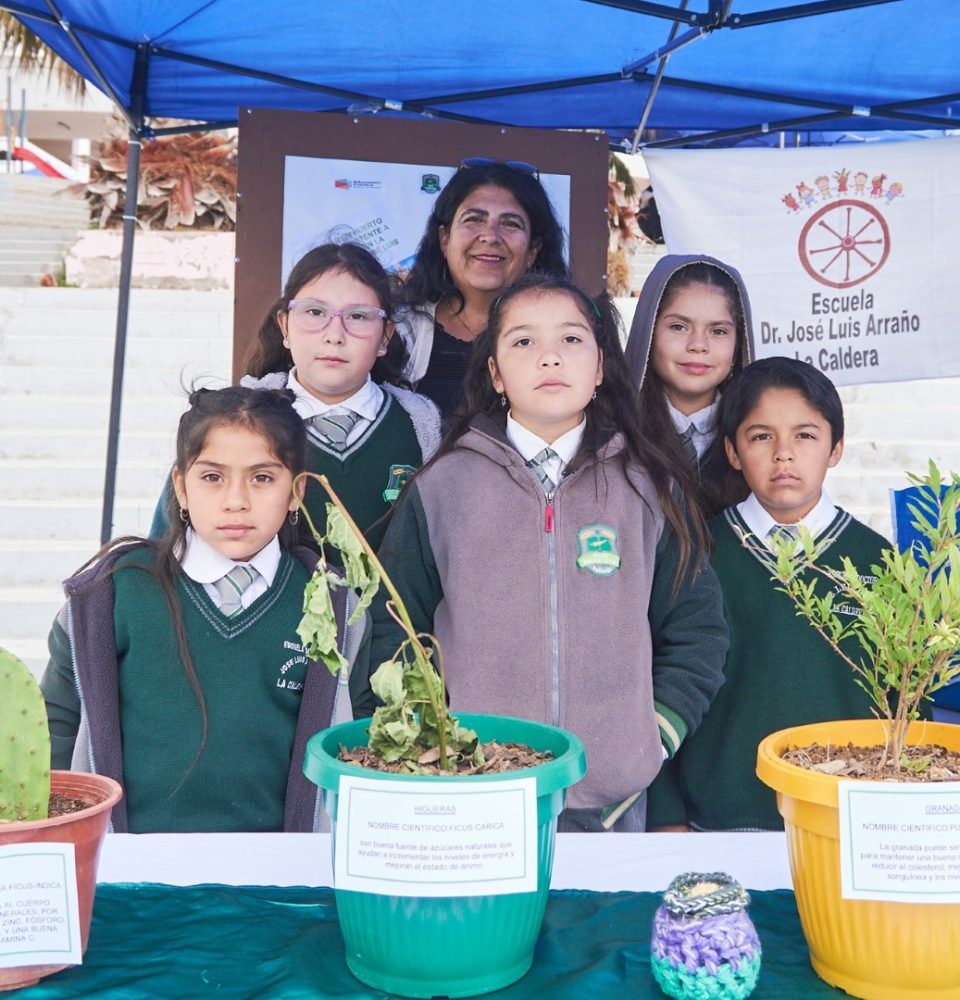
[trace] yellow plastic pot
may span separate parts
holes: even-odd
[[[875,1000],[959,1000],[960,996],[960,905],[841,899],[838,802],[837,777],[801,769],[780,759],[788,748],[812,744],[873,745],[884,743],[882,723],[875,719],[812,724],[778,731],[764,739],[758,747],[757,776],[777,793],[778,807],[785,824],[791,870],[798,909],[813,967],[821,978],[855,996]],[[960,726],[943,723],[919,722],[912,724],[906,741],[910,744],[938,744],[960,751]]]

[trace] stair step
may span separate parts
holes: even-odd
[[[31,539],[18,539],[0,538],[0,561],[5,579],[17,581],[19,586],[29,588],[49,585],[51,581],[61,581],[71,575],[100,548],[96,535],[87,540]]]
[[[22,241],[43,240],[68,240],[72,243],[76,241],[76,235],[71,235],[76,228],[87,228],[83,226],[76,227],[72,223],[68,226],[23,226],[10,224],[3,220],[0,224],[0,241]]]
[[[11,395],[96,397],[108,401],[112,385],[113,342],[95,352],[102,362],[98,368],[80,367],[72,362],[71,354],[59,352],[49,355],[57,360],[53,368],[22,363],[5,365],[0,380],[5,392]],[[186,360],[173,372],[167,365],[159,368],[162,345],[157,344],[152,358],[145,358],[139,350],[132,350],[125,359],[124,383],[125,397],[131,392],[151,397],[166,397],[170,405],[164,409],[171,412],[179,405],[178,415],[185,408],[190,385],[195,381],[210,379],[212,367],[208,359]],[[221,366],[217,366],[221,385],[225,376]],[[89,363],[91,359],[89,350],[80,360]],[[168,350],[165,357],[168,363],[172,355]]]
[[[39,459],[56,460],[65,454],[77,459],[87,460],[104,459],[107,446],[105,426],[99,435],[68,429],[0,430],[0,459]],[[118,462],[122,465],[131,459],[148,460],[152,462],[168,462],[172,460],[175,446],[175,427],[168,430],[121,430]]]
[[[0,647],[8,650],[21,659],[31,671],[39,682],[48,661],[48,651],[46,639],[9,639],[0,634]]]
[[[55,430],[64,426],[65,417],[74,430],[83,430],[96,435],[105,435],[109,411],[109,398],[106,394],[86,396],[78,394],[45,395],[41,393],[15,395],[4,393],[0,398],[0,427],[28,426],[44,430]],[[125,398],[122,403],[121,416],[121,434],[124,427],[174,427],[187,404],[186,397],[165,394],[146,397]]]
[[[14,499],[0,497],[0,522],[5,537],[18,539],[54,539],[69,540],[89,538],[99,539],[102,516],[102,494],[97,497],[73,497]],[[130,535],[147,536],[156,504],[161,494],[160,488],[151,494],[144,486],[143,494],[115,497],[113,536]]]
[[[0,496],[9,500],[28,499],[54,499],[67,493],[70,497],[96,499],[102,497],[105,472],[105,460],[87,461],[60,458],[56,460],[0,459]],[[145,494],[159,496],[169,471],[169,462],[138,461],[126,461],[122,473],[117,476],[116,495],[123,497],[141,497]]]
[[[48,634],[52,623],[64,602],[64,595],[58,584],[36,587],[0,587],[0,620],[3,624],[0,628],[5,637],[5,648],[12,648],[15,653],[21,640],[42,641]]]

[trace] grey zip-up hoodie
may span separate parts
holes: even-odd
[[[599,809],[619,802],[648,786],[664,759],[698,723],[720,685],[727,635],[716,576],[708,566],[687,574],[674,590],[677,546],[665,523],[652,483],[640,468],[622,469],[617,438],[594,460],[562,480],[550,502],[532,473],[495,421],[479,416],[453,450],[411,482],[394,513],[379,555],[406,602],[416,628],[435,634],[443,650],[451,709],[519,716],[559,725],[578,734],[587,747],[588,776],[568,794],[569,807]],[[394,653],[402,636],[381,603],[374,605],[373,665]]]
[[[625,348],[625,359],[637,386],[642,390],[649,362],[654,326],[666,285],[677,271],[691,264],[702,263],[718,268],[732,278],[738,289],[746,332],[742,362],[744,366],[756,359],[751,309],[745,284],[737,269],[714,258],[704,255],[682,255],[670,254],[659,259],[645,281],[638,300],[628,339]]]

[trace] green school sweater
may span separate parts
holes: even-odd
[[[423,458],[410,416],[390,393],[385,392],[383,405],[364,435],[343,452],[331,448],[308,426],[308,445],[307,468],[312,472],[325,475],[372,546],[376,548],[381,542],[385,528],[384,516],[392,507],[404,482],[422,464]],[[315,480],[308,480],[305,498],[306,506],[315,525],[322,534],[325,529],[327,495]]]
[[[284,552],[271,588],[233,618],[225,618],[199,584],[180,574],[177,584],[188,645],[206,708],[207,738],[200,752],[203,732],[201,710],[182,661],[167,605],[156,580],[145,572],[119,570],[113,575],[125,789],[130,832],[276,831],[283,829],[284,801],[306,663],[297,631],[308,570],[297,560]],[[138,552],[123,562],[144,557]]]
[[[686,823],[704,830],[783,829],[773,793],[755,775],[757,744],[767,735],[782,728],[835,719],[872,717],[868,695],[855,683],[851,669],[806,621],[797,616],[792,600],[772,581],[773,556],[758,541],[745,548],[735,530],[749,531],[733,506],[709,522],[715,546],[712,562],[723,591],[725,613],[730,632],[730,646],[724,666],[725,682],[697,731],[687,737],[674,759],[668,762],[649,789],[647,827]],[[823,534],[834,539],[822,556],[823,566],[839,569],[843,555],[849,557],[863,575],[869,575],[871,566],[879,563],[881,550],[890,546],[885,539],[841,510]],[[864,654],[855,638],[844,647],[849,654],[860,659]],[[828,581],[808,571],[825,594]]]

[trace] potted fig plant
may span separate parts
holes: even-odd
[[[113,806],[123,794],[118,783],[108,777],[92,774],[50,770],[50,739],[45,706],[38,684],[24,663],[7,651],[0,649],[0,731],[3,735],[3,755],[0,761],[0,847],[30,843],[72,843],[74,847],[81,944],[81,952],[86,948],[94,898],[99,852]],[[0,968],[0,991],[34,984],[41,978],[67,967],[64,963]],[[50,802],[81,801],[83,807],[56,815],[49,815]]]
[[[533,721],[481,715],[454,717],[447,709],[441,650],[433,637],[417,633],[393,584],[323,475],[316,477],[328,493],[326,536],[319,536],[302,504],[301,509],[319,547],[339,549],[345,576],[330,572],[322,559],[306,589],[300,633],[309,656],[324,661],[333,673],[342,669],[329,588],[345,585],[358,589],[361,599],[355,614],[360,616],[382,584],[389,596],[388,608],[402,625],[406,636],[393,658],[375,670],[370,684],[382,703],[370,720],[355,720],[320,732],[308,742],[303,772],[322,789],[324,806],[332,821],[337,905],[350,972],[370,986],[407,996],[466,996],[497,989],[519,978],[529,969],[547,902],[557,818],[564,805],[565,789],[585,775],[585,750],[580,740],[569,732]],[[367,823],[371,829],[394,832],[370,839],[370,854],[393,850],[391,866],[407,870],[402,880],[364,892],[360,875],[343,888],[347,868],[338,865],[337,844],[348,843],[350,823],[360,825],[359,810],[348,806],[341,789],[360,776],[382,782],[386,799],[408,799],[425,787],[463,795],[464,785],[484,801],[483,822],[467,822],[464,803],[414,806],[425,823],[408,824],[388,812]],[[531,862],[516,890],[465,878],[455,890],[440,869],[467,871],[518,846],[498,832],[496,792],[514,799],[517,775],[529,778],[523,825]],[[462,810],[456,829],[467,831],[462,851],[450,851],[439,864],[424,844],[401,850],[392,838],[401,830],[436,828]],[[498,770],[504,758],[522,752],[522,770]],[[357,760],[372,757],[377,764],[358,768]],[[470,840],[482,828],[490,831]]]
[[[877,769],[861,777],[885,782],[920,777],[951,780],[951,770],[937,764],[938,752],[913,752],[919,746],[960,752],[960,726],[920,719],[923,700],[960,673],[960,539],[957,526],[960,480],[954,473],[946,483],[933,462],[926,476],[908,475],[920,498],[910,509],[924,544],[902,553],[884,549],[881,564],[871,568],[872,577],[862,578],[847,559],[840,575],[829,574],[818,566],[818,547],[801,529],[803,549],[796,557],[790,542],[778,544],[776,578],[798,610],[847,663],[873,702],[876,719],[830,722],[781,730],[764,739],[758,748],[757,777],[777,792],[778,806],[784,820],[797,903],[814,970],[826,981],[862,998],[960,997],[960,906],[926,902],[842,897],[838,786],[857,747],[876,747]],[[784,755],[801,756],[813,745],[826,749],[831,761],[812,771],[784,759]],[[798,571],[806,566],[829,577],[834,589],[823,597]],[[839,643],[852,634],[865,653],[863,663],[846,655]],[[839,616],[835,610],[840,604],[857,606],[859,614]]]

